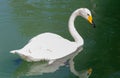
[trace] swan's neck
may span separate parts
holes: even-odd
[[[74,21],[78,14],[77,15],[78,12],[76,10],[75,13],[74,11],[70,17],[69,22],[69,31],[72,36],[77,44],[79,46],[83,45],[83,39],[82,38],[77,31],[74,25]]]

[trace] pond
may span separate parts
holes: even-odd
[[[120,1],[108,0],[99,0],[101,1],[93,0],[40,0],[0,0],[0,78],[57,78],[78,78],[83,76],[81,76],[76,75],[73,70],[71,72],[71,68],[75,68],[74,70],[80,72],[81,74],[83,70],[85,73],[88,69],[92,69],[92,72],[89,78],[120,78],[120,29],[119,25],[120,25],[119,19],[120,21],[119,8],[120,10],[119,3]],[[96,25],[96,28],[93,28],[87,21],[82,18],[77,18],[75,22],[75,24],[76,28],[84,40],[84,43],[83,50],[72,56],[72,64],[74,61],[74,65],[69,65],[67,61],[69,61],[67,56],[67,60],[61,60],[65,61],[66,65],[59,65],[61,64],[57,62],[52,66],[50,66],[44,70],[46,63],[43,62],[39,63],[29,63],[20,59],[20,57],[16,55],[10,54],[10,51],[13,50],[22,48],[25,44],[27,44],[30,39],[39,34],[46,32],[50,32],[58,34],[65,38],[70,40],[73,41],[73,39],[70,34],[68,30],[68,19],[72,12],[81,7],[85,7],[90,9],[92,13],[94,21]],[[38,67],[39,68],[34,68],[34,67]],[[39,71],[40,72],[35,72],[35,71]],[[38,70],[36,69],[41,68]]]

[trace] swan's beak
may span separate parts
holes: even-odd
[[[91,25],[95,28],[96,27],[94,22],[93,21],[92,16],[89,15],[88,18],[88,22],[91,24],[93,24]]]
[[[92,68],[89,68],[87,71],[89,76],[90,74],[91,76],[92,70]]]

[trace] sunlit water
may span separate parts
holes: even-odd
[[[93,18],[96,24],[96,28],[94,28],[90,25],[89,25],[87,21],[81,18],[77,18],[75,22],[76,28],[83,38],[85,42],[85,43],[83,47],[85,48],[74,57],[74,66],[76,71],[80,71],[85,70],[89,68],[92,68],[92,73],[89,78],[120,78],[120,36],[120,26],[119,28],[120,22],[119,3],[120,1],[108,0],[99,0],[101,1],[95,0],[42,0],[0,0],[0,78],[18,78],[16,77],[25,78],[80,78],[74,74],[70,69],[70,68],[69,64],[60,66],[55,64],[56,68],[52,68],[50,69],[55,71],[53,72],[49,72],[48,70],[47,74],[41,74],[41,73],[34,75],[30,75],[28,76],[30,70],[35,71],[35,69],[38,70],[33,66],[39,66],[39,63],[28,63],[20,59],[19,56],[15,55],[9,53],[9,51],[22,48],[31,38],[41,33],[48,32],[52,32],[60,35],[70,40],[73,40],[70,34],[69,34],[67,25],[70,14],[76,9],[81,7],[85,7],[89,8],[92,12],[93,16]],[[43,62],[43,68],[46,63],[44,64]],[[43,71],[43,69],[40,70]]]

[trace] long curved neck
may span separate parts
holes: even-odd
[[[78,10],[74,11],[70,17],[69,22],[68,26],[69,24],[69,31],[72,36],[77,44],[79,45],[77,46],[83,45],[83,39],[82,38],[77,31],[74,25],[74,21],[78,14],[77,15],[78,12],[76,11]]]

